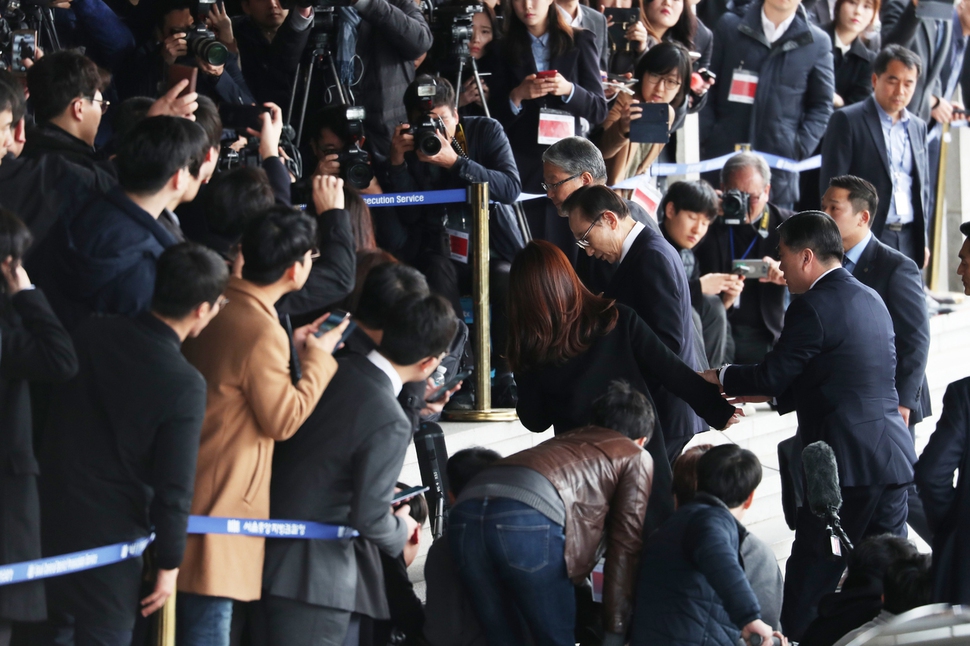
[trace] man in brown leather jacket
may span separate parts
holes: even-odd
[[[594,403],[593,423],[501,460],[467,484],[450,514],[448,537],[466,591],[492,645],[528,643],[528,634],[534,643],[572,644],[576,613],[573,583],[582,582],[592,571],[604,549],[606,557],[603,602],[604,646],[623,644],[630,619],[644,517],[652,484],[653,461],[642,447],[651,435],[656,415],[651,402],[624,382],[614,382],[607,393]]]

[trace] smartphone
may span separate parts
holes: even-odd
[[[536,72],[536,79],[545,79],[554,78],[558,74],[557,70],[545,70],[547,71]]]
[[[254,105],[241,105],[224,103],[219,106],[219,112],[223,128],[231,129],[245,132],[248,127],[258,132],[261,128],[261,122],[260,115],[270,111],[269,107]]]
[[[716,75],[712,72],[705,68],[706,69],[699,70],[698,73],[704,81],[708,82],[712,82],[716,80]]]
[[[624,85],[631,86],[636,84],[638,82],[632,78],[627,78],[623,75],[610,73],[611,74],[607,74],[607,80],[614,83]]]
[[[429,487],[425,486],[413,486],[395,493],[392,499],[391,506],[397,507],[425,492],[429,491]]]
[[[314,336],[319,337],[340,325],[346,318],[350,316],[346,311],[334,310],[323,323],[322,322]],[[346,341],[357,326],[352,320],[342,335],[336,347],[338,347]]]
[[[472,375],[473,371],[471,370],[466,370],[458,373],[448,380],[430,395],[425,401],[429,403],[435,403],[441,400],[447,392]]]
[[[695,62],[701,58],[701,54],[698,52],[690,51],[689,54],[690,59],[692,63]]]
[[[608,19],[612,17],[612,24],[608,28],[608,37],[611,42],[610,47],[615,52],[629,53],[634,51],[632,43],[626,39],[625,35],[630,26],[637,22],[640,17],[640,10],[633,8],[629,9],[611,8],[606,8],[604,14]]]
[[[669,108],[667,103],[640,103],[642,109],[640,118],[630,122],[630,130],[629,137],[631,142],[642,143],[667,143],[669,139]]]
[[[23,59],[27,58],[34,59],[36,55],[36,50],[37,32],[32,30],[16,30],[11,33],[11,70],[14,74],[21,75],[26,74],[27,69],[23,64]]]
[[[745,279],[752,278],[767,278],[771,266],[766,262],[762,260],[749,260],[737,259],[732,261],[732,273],[744,277]]]
[[[197,80],[199,68],[178,64],[174,64],[168,67],[167,86],[169,90],[183,80],[189,80],[188,86],[178,94],[179,97],[196,91]]]

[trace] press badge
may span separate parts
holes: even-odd
[[[542,108],[540,111],[538,135],[538,143],[542,145],[552,145],[565,138],[575,136],[575,120],[574,116],[564,111]]]
[[[630,199],[645,209],[650,216],[656,221],[658,219],[657,210],[658,206],[662,200],[663,195],[654,184],[649,176],[644,175],[639,178]]]
[[[759,77],[757,73],[739,68],[733,71],[728,101],[749,104],[754,104]]]
[[[462,263],[467,264],[469,255],[469,233],[455,229],[445,228],[449,238],[449,243],[450,251],[449,255],[451,259]]]

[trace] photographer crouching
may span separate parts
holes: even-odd
[[[491,201],[490,236],[492,250],[490,263],[492,320],[492,362],[495,372],[492,400],[496,407],[515,407],[515,387],[507,362],[500,354],[504,351],[508,327],[506,312],[508,273],[512,257],[525,244],[511,208],[521,191],[521,184],[511,148],[502,126],[495,120],[485,117],[459,117],[455,107],[455,92],[450,82],[440,77],[422,76],[409,85],[403,98],[409,121],[396,127],[392,138],[389,165],[380,183],[386,192],[408,192],[467,188],[472,183],[487,182]],[[458,316],[462,317],[460,297],[471,292],[471,268],[466,254],[452,252],[451,238],[467,241],[466,250],[471,248],[469,234],[473,228],[471,210],[465,202],[427,207],[403,207],[398,209],[399,217],[407,230],[408,241],[400,256],[426,274],[431,290],[448,298]]]

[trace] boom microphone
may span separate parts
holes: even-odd
[[[837,514],[842,505],[842,500],[837,465],[835,455],[831,447],[823,441],[817,441],[805,447],[802,453],[802,459],[806,481],[806,493],[810,508],[815,515],[824,519],[831,513]]]

